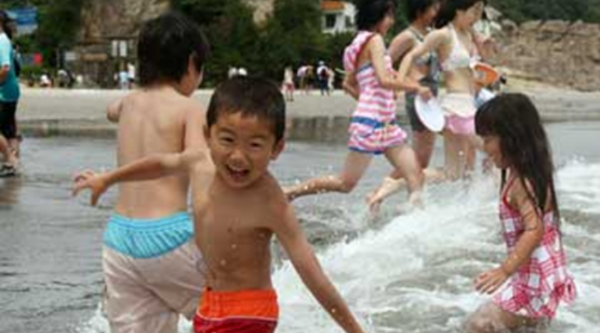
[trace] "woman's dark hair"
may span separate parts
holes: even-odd
[[[197,70],[201,71],[210,52],[210,48],[206,38],[202,32],[199,26],[182,14],[175,12],[169,12],[145,23],[140,32],[137,53],[140,71],[140,85],[145,86],[161,81],[172,81],[179,82],[187,71],[189,59],[192,55]]]
[[[241,76],[237,76],[218,85],[209,103],[207,114],[207,125],[210,129],[217,121],[219,116],[226,114],[230,114],[241,113],[243,117],[256,117],[271,124],[273,134],[277,143],[284,138],[286,123],[286,107],[284,98],[277,84],[269,80],[261,78]]]
[[[521,182],[526,191],[529,198],[539,210],[540,215],[545,211],[548,199],[558,222],[560,217],[553,178],[554,168],[550,146],[537,109],[528,97],[519,93],[508,93],[497,96],[481,106],[476,115],[475,119],[476,131],[478,135],[483,136],[493,135],[498,137],[500,141],[500,149],[503,157],[518,174]],[[502,184],[506,182],[506,170],[502,171]],[[533,190],[532,194],[526,183],[530,184]]]
[[[445,26],[449,23],[453,21],[456,15],[457,11],[462,10],[466,10],[479,2],[483,2],[485,4],[485,0],[442,0],[442,4],[437,16],[435,23],[435,28],[441,28]]]
[[[355,18],[358,30],[371,30],[387,15],[391,13],[394,15],[396,8],[396,0],[357,0],[357,10]]]
[[[13,34],[12,28],[10,24],[12,20],[9,16],[7,12],[3,10],[0,10],[0,26],[3,32],[7,35],[10,40],[12,40]]]
[[[409,21],[412,22],[419,18],[422,15],[433,5],[440,2],[442,0],[406,0],[405,5],[406,15]]]

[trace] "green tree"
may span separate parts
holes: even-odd
[[[322,27],[320,5],[320,0],[275,0],[273,16],[269,18],[261,32],[261,38],[257,46],[257,54],[261,57],[256,59],[263,74],[279,80],[285,66],[290,65],[296,67],[305,63],[314,63],[320,60],[329,61],[331,57],[327,49],[327,38],[321,31]]]
[[[253,72],[256,68],[251,60],[258,34],[257,29],[253,21],[253,10],[239,0],[231,0],[227,1],[217,0],[173,0],[174,8],[186,14],[196,21],[203,29],[211,45],[212,53],[206,67],[205,84],[212,85],[226,77],[229,66],[243,66]]]

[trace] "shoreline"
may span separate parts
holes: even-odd
[[[119,90],[96,90],[23,88],[18,108],[17,115],[21,132],[28,136],[47,136],[112,137],[116,134],[116,125],[109,122],[105,116],[105,109],[109,102],[130,92]],[[303,92],[296,91],[295,102],[287,102],[288,124],[288,139],[294,141],[309,141],[342,142],[347,139],[347,130],[355,103],[353,99],[340,90],[334,90],[330,96],[321,96],[318,90],[313,90],[307,95]],[[530,96],[538,108],[542,119],[546,122],[587,121],[600,121],[600,92],[580,92],[515,80],[502,90],[508,92],[520,91]],[[207,106],[213,89],[200,89],[193,95],[202,105]],[[401,95],[398,99],[398,119],[404,128],[409,128],[404,110],[404,99]]]

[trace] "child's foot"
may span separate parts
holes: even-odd
[[[397,213],[401,215],[404,215],[412,212],[418,209],[422,209],[424,206],[421,196],[421,192],[415,192],[411,194],[410,194],[409,198],[407,202],[399,205],[396,209]]]
[[[5,163],[0,166],[0,178],[4,178],[17,176],[18,174],[18,167],[12,164]]]
[[[377,212],[381,204],[385,198],[398,191],[406,182],[402,179],[394,179],[388,176],[383,181],[379,188],[375,190],[368,194],[366,198],[369,208],[371,212]]]

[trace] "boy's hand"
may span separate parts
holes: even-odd
[[[82,190],[87,188],[91,190],[91,198],[90,202],[92,206],[96,206],[99,198],[107,189],[108,185],[105,179],[105,174],[100,173],[96,173],[90,170],[86,170],[86,171],[76,174],[74,178],[74,185],[72,191],[72,195],[75,196]]]
[[[507,273],[500,267],[499,267],[481,274],[476,278],[475,285],[476,290],[482,293],[491,294],[495,292],[509,277]]]

